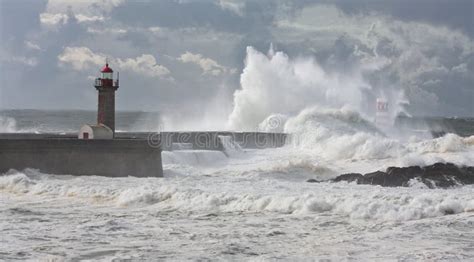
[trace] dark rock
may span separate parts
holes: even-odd
[[[366,184],[388,186],[400,186],[400,183],[401,179],[399,178],[381,171],[375,171],[377,172],[368,173],[364,175],[362,180],[358,180],[361,182],[358,184]]]
[[[321,182],[315,179],[309,179],[305,182],[312,183],[318,183]]]
[[[459,167],[451,163],[435,163],[435,164],[423,167],[418,166],[402,167],[391,167],[387,168],[386,172],[378,171],[363,175],[355,173],[343,174],[329,181],[332,182],[341,182],[339,181],[355,182],[358,184],[363,184],[378,185],[386,187],[393,187],[408,186],[408,182],[412,179],[416,178],[418,179],[430,188],[446,188],[450,187],[470,184],[474,184],[474,167]]]
[[[404,176],[412,176],[421,175],[423,171],[421,167],[417,166],[412,166],[403,168],[395,167],[391,167],[387,168],[386,172],[389,174],[399,175]]]
[[[408,181],[414,178],[422,175],[423,171],[421,167],[417,166],[412,166],[404,168],[395,167],[391,167],[387,168],[386,172],[390,179],[388,179],[393,181],[391,186],[408,186]]]
[[[436,164],[429,166],[424,167],[424,172],[422,176],[422,181],[426,181],[425,185],[426,184],[431,187],[439,187],[443,188],[455,186],[459,185],[474,184],[474,169],[471,167],[458,167],[451,163],[445,163],[447,164],[440,163],[436,163]]]
[[[348,174],[343,174],[339,176],[332,180],[333,182],[337,182],[344,181],[351,182],[358,181],[363,178],[362,174],[358,173],[346,173]]]

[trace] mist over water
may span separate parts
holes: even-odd
[[[241,75],[241,88],[234,93],[234,108],[228,119],[228,126],[234,130],[253,130],[269,117],[275,114],[280,116],[294,117],[304,110],[310,108],[318,108],[323,111],[330,109],[352,111],[369,120],[373,120],[375,116],[377,98],[384,98],[390,104],[388,115],[392,124],[396,116],[404,110],[402,106],[406,101],[402,89],[392,87],[373,86],[365,79],[365,75],[373,74],[382,69],[391,62],[383,58],[375,58],[369,61],[363,61],[349,70],[339,72],[334,70],[328,71],[321,67],[313,57],[300,57],[293,59],[281,51],[275,52],[272,47],[267,54],[262,53],[251,47],[247,47],[247,56],[245,60],[245,67]]]
[[[471,143],[472,137],[463,138],[451,133],[442,138],[433,139],[427,127],[423,128],[423,123],[418,123],[417,128],[421,127],[425,130],[401,130],[393,124],[399,114],[410,115],[403,107],[409,103],[406,98],[402,89],[396,85],[378,86],[371,85],[366,77],[377,73],[392,62],[384,58],[363,59],[349,70],[340,71],[336,69],[326,70],[312,57],[291,58],[283,52],[277,52],[271,47],[267,54],[260,52],[252,47],[247,47],[245,66],[241,75],[241,88],[234,93],[234,107],[228,119],[228,127],[233,130],[273,132],[284,132],[290,134],[290,140],[287,146],[291,155],[304,159],[309,156],[321,166],[336,161],[349,172],[355,166],[354,162],[364,162],[358,171],[380,170],[391,165],[424,165],[449,161],[464,165],[471,165],[474,160],[474,149]],[[382,108],[378,108],[378,101],[382,101]]]

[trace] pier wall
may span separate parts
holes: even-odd
[[[224,141],[234,143],[245,149],[259,149],[281,147],[285,145],[287,138],[287,134],[275,133],[243,132],[163,132],[159,133],[143,132],[136,133],[126,132],[116,133],[115,139],[107,140],[89,140],[77,139],[77,134],[44,134],[6,133],[0,134],[0,174],[12,169],[21,170],[27,168],[35,168],[45,173],[58,174],[85,175],[94,175],[116,177],[134,176],[139,177],[162,177],[163,173],[161,153],[162,150],[170,151],[181,147],[176,144],[184,144],[183,148],[190,150],[208,150],[225,151],[222,136],[231,138]]]
[[[108,140],[87,140],[56,138],[43,138],[36,139],[34,138],[16,139],[4,139],[0,138],[0,173],[4,173],[11,169],[21,170],[25,168],[35,168],[45,173],[60,174],[83,175],[96,175],[114,177],[124,177],[128,176],[145,177],[162,177],[163,175],[161,156],[161,149],[158,147],[150,147],[147,140],[122,139]]]
[[[115,140],[131,139],[132,140],[144,140],[148,141],[149,145],[159,147],[163,150],[167,151],[172,150],[172,143],[188,143],[192,145],[192,149],[197,150],[223,150],[222,144],[219,136],[230,136],[235,143],[239,144],[242,148],[251,149],[259,149],[280,147],[284,146],[290,135],[283,133],[246,132],[207,131],[194,131],[192,132],[115,132]],[[78,135],[73,133],[61,134],[47,133],[43,134],[21,133],[0,133],[0,139],[74,139]]]

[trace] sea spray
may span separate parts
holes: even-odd
[[[272,114],[261,122],[258,126],[258,131],[262,132],[266,132],[279,133],[284,132],[284,126],[287,120],[288,120],[288,116],[287,115],[279,114]]]
[[[388,114],[392,124],[397,114],[403,111],[403,104],[407,102],[401,89],[373,86],[365,79],[365,75],[376,72],[386,66],[389,61],[363,61],[355,70],[336,72],[327,72],[313,57],[291,59],[288,55],[280,51],[276,52],[272,50],[266,55],[251,47],[247,47],[247,55],[245,61],[245,67],[241,75],[241,88],[234,93],[234,108],[228,119],[228,128],[236,130],[254,131],[266,119],[272,115],[277,114],[291,117],[296,115],[304,109],[316,106],[323,109],[339,109],[344,108],[358,113],[365,118],[373,120],[375,116],[377,97],[382,97],[391,105]]]
[[[288,120],[285,125],[285,132],[291,133],[291,145],[298,148],[309,149],[325,160],[356,159],[380,159],[384,158],[395,157],[399,154],[400,148],[400,144],[395,140],[386,137],[369,122],[364,119],[356,112],[343,109],[338,110],[332,109],[309,108],[304,110],[295,117]]]
[[[14,118],[8,117],[4,117],[0,116],[0,133],[12,133],[17,131],[16,122]]]
[[[232,136],[228,136],[222,135],[218,137],[223,147],[223,149],[226,155],[230,157],[238,156],[239,155],[243,153],[243,149],[242,148],[239,144],[235,142]]]
[[[376,128],[373,123],[364,119],[358,113],[342,109],[338,110],[330,109],[310,108],[304,110],[296,116],[287,120],[283,131],[290,134],[288,145],[298,149],[308,150],[322,160],[331,161],[344,160],[348,161],[369,160],[379,160],[386,159],[389,165],[422,165],[452,161],[456,163],[470,165],[474,159],[474,149],[473,136],[464,138],[454,134],[450,134],[434,139],[402,140],[397,137],[388,136]],[[299,153],[303,157],[303,153]],[[382,168],[377,166],[373,167]]]
[[[312,57],[300,58],[291,58],[283,52],[271,50],[265,55],[252,47],[248,47],[244,70],[241,75],[241,88],[234,93],[234,108],[228,119],[228,127],[234,130],[240,130],[270,132],[284,132],[289,134],[288,145],[305,151],[290,151],[302,157],[309,153],[323,161],[375,161],[384,160],[384,165],[428,164],[449,159],[457,163],[467,163],[472,160],[468,153],[474,151],[470,139],[464,140],[455,135],[448,135],[441,139],[433,140],[430,135],[413,137],[413,133],[396,129],[393,124],[399,114],[409,115],[404,109],[404,105],[409,104],[402,89],[396,85],[378,86],[369,83],[370,76],[388,65],[391,61],[365,60],[361,61],[352,69],[343,72],[333,68],[330,72],[324,68]],[[387,120],[382,126],[376,118],[380,112]],[[454,157],[443,153],[462,151],[462,156]]]
[[[165,167],[168,165],[200,166],[201,167],[208,166],[222,165],[226,163],[227,159],[226,155],[222,151],[202,150],[178,150],[174,151],[162,151],[162,160]]]

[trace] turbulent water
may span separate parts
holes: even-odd
[[[305,182],[308,178],[327,179],[344,172],[368,172],[394,165],[428,164],[440,161],[448,161],[460,164],[474,163],[474,138],[451,134],[435,139],[404,142],[380,136],[364,123],[355,124],[350,121],[362,121],[341,112],[330,112],[324,115],[305,112],[288,124],[305,138],[283,148],[259,150],[246,150],[228,143],[227,153],[183,150],[163,153],[165,178],[133,178],[79,177],[42,174],[34,170],[13,171],[0,177],[0,227],[1,233],[0,258],[5,260],[20,259],[111,259],[115,258],[158,259],[236,259],[255,260],[325,258],[329,259],[428,260],[468,260],[474,258],[474,186],[466,186],[450,189],[430,189],[414,181],[410,188],[387,188],[340,183],[309,184]],[[322,132],[325,117],[329,117],[339,135],[333,142],[330,134]],[[308,124],[307,117],[319,119]],[[320,141],[319,146],[311,146],[314,140]],[[303,132],[309,128],[317,133]],[[346,119],[338,123],[333,119]],[[53,123],[61,122],[59,117]]]
[[[167,260],[308,260],[313,259],[346,260],[399,260],[403,261],[474,260],[474,187],[470,185],[446,189],[430,189],[420,182],[410,181],[410,187],[393,188],[345,183],[306,183],[307,179],[325,180],[347,172],[365,173],[393,166],[427,165],[439,162],[450,162],[460,165],[474,165],[474,136],[461,136],[451,133],[435,138],[428,132],[401,130],[396,128],[384,129],[374,125],[369,113],[359,108],[359,103],[366,100],[358,91],[363,79],[354,87],[347,87],[358,100],[347,103],[337,91],[340,87],[308,91],[313,83],[324,81],[329,85],[337,80],[337,76],[328,77],[313,61],[292,61],[283,54],[263,55],[250,48],[242,78],[242,88],[235,97],[235,107],[227,124],[235,129],[257,128],[264,131],[286,131],[292,138],[284,148],[251,150],[241,148],[228,137],[221,137],[225,147],[224,152],[183,150],[162,153],[165,178],[113,178],[42,174],[35,170],[11,171],[0,176],[0,260],[26,259],[75,260],[88,259],[101,260],[126,259]],[[17,111],[1,111],[0,132],[74,132],[84,123],[94,122],[94,113],[83,111]],[[160,115],[147,113],[119,113],[117,122],[121,131],[157,130]],[[285,91],[286,85],[302,87],[285,100],[280,96],[262,101],[272,87]],[[384,92],[390,102],[400,98],[400,92]],[[268,74],[281,76],[286,82],[270,78]],[[306,100],[300,103],[296,98],[307,93]],[[324,97],[315,100],[308,96]]]

